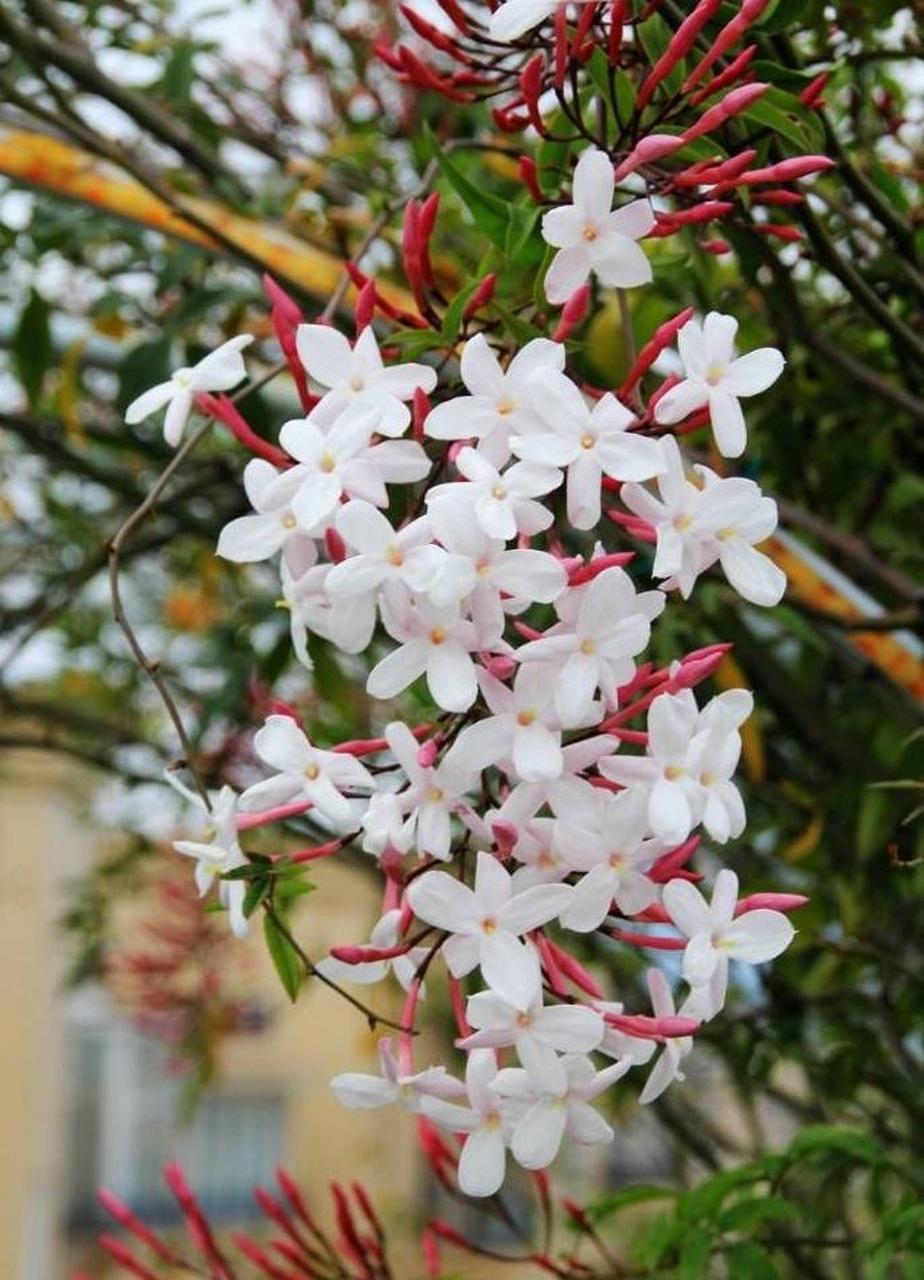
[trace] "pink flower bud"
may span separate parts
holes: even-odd
[[[685,145],[681,135],[652,134],[640,140],[634,148],[615,169],[615,177],[617,181],[634,172],[642,166],[653,162]]]
[[[587,283],[578,287],[565,303],[562,309],[559,323],[552,336],[553,341],[561,343],[566,340],[574,329],[582,323],[587,313],[590,297],[590,287]]]
[[[341,534],[334,527],[329,527],[324,534],[325,549],[329,559],[334,564],[340,563],[347,558],[347,550],[345,542]]]

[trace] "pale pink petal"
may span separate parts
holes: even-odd
[[[709,982],[715,970],[719,957],[709,933],[697,933],[690,941],[684,952],[682,964],[682,973],[685,980],[693,987],[701,987]]]
[[[502,394],[505,380],[496,355],[484,336],[479,333],[465,343],[460,362],[460,371],[463,383],[473,396],[496,398]]]
[[[331,1079],[330,1087],[341,1104],[352,1109],[366,1109],[375,1108],[396,1101],[400,1092],[397,1083],[379,1077],[360,1073],[346,1073]]]
[[[554,733],[546,726],[537,720],[529,725],[516,727],[513,737],[513,762],[518,776],[527,782],[559,777],[563,767],[560,740],[560,734]]]
[[[636,241],[647,235],[655,225],[655,216],[651,203],[646,199],[638,199],[620,207],[610,213],[605,225],[605,235],[612,231]]]
[[[499,1122],[494,1121],[482,1126],[468,1137],[461,1152],[458,1170],[459,1187],[465,1194],[476,1197],[485,1197],[493,1195],[499,1190],[504,1178],[506,1162],[506,1150]]]
[[[512,896],[499,913],[499,922],[503,929],[517,935],[526,933],[548,922],[560,914],[570,901],[573,891],[571,886],[563,884],[538,884]]]
[[[470,654],[457,644],[448,641],[438,645],[430,645],[426,665],[427,685],[434,700],[443,710],[460,712],[468,709],[476,699],[478,691],[475,669]]]
[[[595,221],[602,222],[610,214],[615,186],[614,168],[611,160],[603,151],[592,147],[582,153],[576,165],[573,177],[572,194],[573,203],[587,216]]]
[[[636,287],[650,282],[653,277],[651,265],[643,250],[635,240],[625,236],[609,236],[591,244],[590,259],[591,267],[604,285],[614,288],[625,288]]]
[[[543,215],[541,229],[543,239],[550,245],[556,248],[567,248],[581,244],[587,216],[575,205],[553,207]]]
[[[478,926],[479,914],[477,902],[471,889],[444,871],[429,871],[412,881],[407,890],[407,899],[416,916],[424,922],[452,933],[461,933],[474,930]]]
[[[663,889],[663,903],[675,926],[689,938],[702,933],[708,934],[712,927],[712,918],[708,907],[702,896],[693,885],[686,880],[671,880]]]
[[[617,879],[612,868],[606,863],[595,867],[582,877],[573,890],[571,901],[561,914],[561,922],[564,927],[578,933],[592,932],[601,925],[609,912]]]
[[[420,641],[412,641],[399,647],[380,661],[369,674],[366,686],[367,692],[374,697],[384,699],[395,697],[426,671],[429,646]]]
[[[216,554],[236,563],[247,563],[261,561],[277,553],[290,531],[285,527],[277,514],[262,515],[258,514],[238,518],[229,522],[221,531],[216,549]]]
[[[291,716],[274,714],[269,716],[254,738],[254,748],[259,758],[271,767],[280,771],[301,772],[315,761],[315,753],[306,736]]]
[[[605,1024],[600,1014],[591,1009],[575,1005],[550,1005],[545,1007],[535,1017],[530,1031],[541,1042],[560,1052],[588,1053],[600,1046],[605,1030]]]
[[[722,568],[729,582],[744,599],[761,606],[772,607],[779,603],[785,593],[787,582],[785,573],[766,556],[737,537],[720,544],[719,558]]]
[[[238,335],[211,352],[194,366],[191,372],[191,388],[196,391],[225,391],[231,389],[246,376],[246,368],[240,352],[253,341],[252,335]]]
[[[777,349],[768,347],[755,350],[734,360],[728,369],[723,380],[723,385],[733,395],[746,397],[761,393],[775,383],[784,369],[785,361],[782,355]]]
[[[133,400],[125,412],[125,422],[130,425],[136,424],[149,416],[167,404],[174,396],[177,390],[177,385],[171,379],[147,390]]]
[[[724,457],[735,458],[743,453],[747,440],[746,424],[739,401],[723,386],[712,388],[709,395],[709,407],[713,433],[718,450]]]
[[[670,425],[681,421],[709,402],[709,388],[705,383],[692,379],[685,379],[671,388],[657,401],[654,412],[655,420],[660,424]]]
[[[534,950],[503,930],[488,934],[483,934],[480,940],[479,955],[482,974],[485,981],[493,990],[520,1010],[528,1010],[541,988],[541,976],[539,962]]]
[[[760,909],[745,913],[723,931],[722,943],[731,958],[753,964],[764,963],[781,954],[789,945],[795,932],[791,923],[782,912]]]
[[[298,327],[296,338],[297,352],[302,363],[311,378],[325,387],[333,387],[348,383],[355,370],[355,362],[352,350],[346,337],[333,327],[325,325],[303,324]]]
[[[591,270],[590,257],[584,241],[572,247],[561,249],[557,252],[545,276],[544,289],[549,302],[553,305],[563,305],[580,286],[585,283]]]
[[[566,1108],[554,1101],[539,1101],[532,1105],[515,1128],[511,1145],[514,1156],[521,1166],[528,1169],[543,1169],[552,1163],[558,1153],[564,1134],[567,1115]]]

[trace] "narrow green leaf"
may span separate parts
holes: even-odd
[[[482,231],[503,251],[506,245],[509,218],[507,202],[489,192],[482,190],[469,179],[443,149],[433,134],[427,130],[431,153],[445,176],[471,214],[477,228]]]
[[[296,1000],[303,976],[302,964],[297,953],[289,940],[279,927],[271,914],[267,912],[264,916],[264,935],[269,953],[284,989],[292,1002]]]
[[[33,289],[20,317],[11,342],[11,352],[14,370],[25,392],[31,407],[35,407],[39,401],[45,376],[53,361],[53,349],[49,322],[50,308],[41,295]]]

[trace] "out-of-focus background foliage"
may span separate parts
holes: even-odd
[[[638,339],[687,304],[739,316],[743,349],[773,342],[787,355],[786,377],[750,408],[748,470],[779,502],[793,591],[770,616],[749,607],[711,580],[657,629],[657,658],[726,638],[736,646],[718,679],[753,687],[760,711],[748,730],[743,766],[750,827],[731,857],[749,889],[779,888],[810,895],[796,944],[705,1033],[701,1066],[644,1117],[627,1100],[617,1122],[627,1134],[608,1168],[573,1172],[600,1191],[642,1182],[698,1190],[690,1199],[654,1198],[640,1221],[632,1193],[601,1201],[600,1228],[642,1273],[696,1276],[720,1256],[733,1277],[924,1275],[924,945],[921,930],[924,811],[922,515],[924,511],[924,232],[919,195],[924,158],[920,5],[777,0],[756,29],[758,68],[785,103],[766,128],[838,162],[785,217],[804,237],[791,245],[737,228],[727,254],[702,253],[696,227],[654,246],[655,283],[631,301]],[[181,1138],[205,1171],[234,1144],[278,1150],[292,1121],[284,1107],[269,1120],[251,1091],[251,1136],[210,1081],[247,1054],[280,1004],[259,976],[260,959],[236,956],[215,919],[196,913],[164,849],[177,813],[159,778],[177,748],[160,704],[112,620],[105,571],[108,538],[142,499],[169,456],[155,420],[127,428],[121,412],[140,390],[242,329],[256,333],[253,373],[279,359],[259,278],[266,269],[314,315],[372,220],[413,188],[429,159],[424,121],[443,139],[492,133],[488,114],[402,89],[370,53],[374,35],[398,23],[390,6],[308,0],[212,7],[175,0],[124,0],[110,4],[9,0],[0,7],[0,566],[0,744],[9,751],[4,861],[26,876],[12,935],[28,947],[34,857],[59,859],[51,897],[67,940],[67,982],[78,988],[69,1073],[90,1094],[102,1068],[81,1028],[98,1023],[97,996],[144,1026],[172,1045],[186,1072],[167,1109],[201,1092],[198,1138]],[[218,528],[242,509],[240,447],[216,430],[125,552],[125,603],[180,700],[205,769],[217,778],[240,756],[240,730],[259,721],[269,690],[297,699],[321,736],[354,736],[371,724],[361,684],[319,645],[313,689],[295,663],[272,576],[241,572],[212,556]],[[36,805],[64,785],[84,822],[111,829],[101,848],[68,862],[69,823],[41,836],[15,780],[25,758],[56,758],[54,780],[40,769]],[[78,1100],[70,1157],[83,1178],[62,1210],[77,1238],[93,1224],[87,1184],[119,1167],[117,1124],[96,1128]],[[484,241],[446,182],[437,243],[442,283],[450,296],[483,269]],[[574,359],[598,385],[617,385],[626,368],[620,311],[606,303],[589,324]],[[288,1090],[324,1089],[314,1027],[304,1021],[284,1040]],[[482,189],[517,198],[516,140],[500,140],[511,154],[468,152],[459,162]],[[293,388],[280,378],[245,401],[250,422],[268,435],[298,408]],[[145,928],[169,914],[178,921],[169,964],[152,963]],[[317,892],[298,909],[301,930],[324,946],[335,939]],[[784,109],[822,69],[831,71],[818,111]],[[395,222],[370,257],[400,287]],[[598,956],[630,994],[641,967],[617,953]],[[372,901],[352,907],[356,937],[374,913]],[[135,1182],[140,1207],[158,1211],[158,1192]],[[218,1207],[244,1214],[237,1183]],[[327,1041],[330,1004],[313,995]],[[134,1087],[156,1094],[156,1071]]]

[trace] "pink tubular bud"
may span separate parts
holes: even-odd
[[[680,1016],[654,1017],[643,1015],[624,1015],[605,1013],[604,1020],[615,1029],[636,1037],[658,1039],[686,1037],[696,1033],[701,1025],[698,1020]]]
[[[617,181],[634,172],[639,168],[670,154],[684,145],[684,140],[681,135],[651,134],[639,141],[634,148],[620,163],[615,170],[615,177]]]
[[[294,864],[299,864],[318,860],[335,854],[341,851],[343,847],[343,841],[338,839],[296,851],[288,855],[288,860]]]
[[[732,211],[734,207],[733,202],[725,201],[711,200],[702,202],[689,208],[677,210],[665,215],[658,215],[658,221],[675,226],[692,225],[704,223],[719,218]]]
[[[452,38],[418,14],[410,5],[401,3],[399,7],[401,12],[412,28],[420,37],[436,49],[460,61],[468,61],[467,57],[461,51]]]
[[[754,195],[751,200],[752,206],[796,206],[805,203],[805,197],[801,192],[782,188],[775,188],[762,191]]]
[[[199,392],[195,396],[195,403],[202,413],[215,419],[227,427],[231,432],[251,453],[270,462],[275,466],[287,469],[293,465],[293,460],[284,450],[264,440],[254,432],[230,398],[224,393],[216,394]]]
[[[538,175],[536,163],[530,156],[520,156],[518,163],[518,168],[520,180],[526,187],[532,197],[538,204],[544,200],[543,194],[538,182]]]
[[[520,73],[518,82],[529,117],[531,125],[541,134],[545,134],[545,126],[539,108],[539,100],[542,92],[545,63],[544,55],[540,52],[532,57],[525,65]]]
[[[470,320],[480,309],[491,301],[495,292],[497,281],[497,273],[491,272],[484,277],[463,310],[463,320]]]
[[[809,904],[810,899],[802,895],[775,892],[754,893],[738,901],[735,910],[735,916],[754,910],[773,910],[781,912],[797,910]]]
[[[331,562],[335,564],[340,563],[347,558],[347,546],[342,536],[334,527],[328,527],[324,534],[325,550]]]
[[[421,1234],[421,1249],[424,1265],[424,1273],[428,1280],[437,1280],[443,1274],[438,1242],[435,1234],[430,1227],[425,1227]]]
[[[732,252],[732,245],[727,241],[718,238],[705,241],[700,241],[698,247],[704,252],[717,256],[722,256]]]
[[[405,954],[409,949],[407,945],[402,943],[391,947],[382,948],[370,946],[336,946],[331,948],[330,954],[336,959],[346,964],[356,965],[390,960]]]
[[[376,290],[374,281],[369,279],[359,292],[355,305],[354,317],[357,336],[371,323],[374,315],[376,303]]]
[[[494,107],[491,112],[492,118],[498,129],[502,132],[510,134],[520,132],[530,124],[528,115],[517,115],[511,107],[507,107]]]
[[[691,50],[700,31],[713,16],[719,7],[721,0],[699,0],[695,7],[673,34],[663,55],[659,58],[643,83],[636,98],[636,109],[640,110],[649,102],[654,90],[674,68]]]
[[[298,801],[274,807],[268,810],[259,812],[238,814],[235,821],[237,831],[248,831],[264,825],[308,812],[314,807],[310,801]]]
[[[548,946],[558,968],[575,986],[593,999],[602,999],[604,995],[603,989],[584,966],[569,952],[553,943],[549,942]]]
[[[700,120],[684,133],[683,138],[687,142],[715,130],[728,120],[746,109],[769,89],[769,83],[759,82],[743,85],[731,91],[719,102],[704,113]]]
[[[686,939],[645,934],[614,927],[610,934],[613,939],[641,949],[668,950],[673,951],[684,950],[687,944]]]
[[[104,1187],[98,1187],[97,1198],[102,1208],[122,1226],[165,1262],[174,1263],[178,1262],[178,1255],[172,1250],[152,1231],[143,1223],[119,1197]]]
[[[709,186],[727,182],[729,186],[735,185],[732,180],[744,172],[757,154],[756,149],[748,149],[720,164],[709,166],[694,166],[675,175],[672,180],[672,185],[675,189],[692,187]]]
[[[590,288],[589,284],[580,285],[564,304],[558,325],[552,336],[552,340],[559,343],[566,341],[572,331],[582,323],[586,316],[588,309],[590,297]]]
[[[469,103],[475,101],[475,95],[457,88],[451,81],[441,77],[421,59],[404,45],[397,50],[402,73],[405,79],[421,88],[432,90],[452,101],[460,103]]]
[[[436,0],[439,6],[460,32],[464,34],[469,33],[470,29],[469,23],[466,15],[457,0]]]
[[[808,156],[793,157],[759,169],[744,171],[739,179],[739,185],[753,185],[762,183],[789,182],[832,168],[836,162],[825,156],[819,155],[806,155]]]
[[[425,391],[420,387],[416,387],[413,394],[412,403],[412,433],[415,440],[422,441],[425,434],[424,425],[431,408],[430,401]]]
[[[570,573],[568,579],[568,585],[572,587],[581,585],[592,580],[605,570],[612,567],[624,567],[635,559],[635,552],[622,552],[618,553],[608,553],[597,557],[585,565],[581,564]]]
[[[744,0],[738,12],[719,32],[708,52],[687,77],[682,86],[683,92],[687,92],[700,81],[709,69],[734,45],[740,40],[746,30],[760,16],[770,0]]]
[[[679,331],[693,316],[695,310],[691,307],[685,309],[658,327],[651,339],[643,346],[619,391],[620,398],[625,398],[634,388],[665,348],[674,342]]]
[[[97,1238],[100,1246],[119,1266],[140,1280],[159,1280],[154,1272],[140,1262],[132,1252],[120,1241],[116,1237],[106,1233],[101,1233]]]
[[[497,851],[501,857],[507,857],[515,847],[519,839],[519,831],[516,825],[504,819],[496,819],[491,822],[491,831]]]
[[[808,107],[821,107],[820,97],[830,78],[830,72],[826,71],[817,75],[799,95],[801,103]]]
[[[311,393],[308,385],[306,372],[297,353],[296,342],[297,329],[305,318],[300,308],[271,276],[264,274],[262,278],[263,287],[271,303],[271,318],[276,336],[293,379],[303,408],[308,411],[317,400]]]
[[[439,750],[439,740],[435,738],[424,741],[419,748],[417,754],[417,763],[422,768],[431,768],[436,761]]]
[[[586,1230],[588,1226],[588,1221],[586,1213],[583,1207],[569,1197],[563,1197],[561,1201],[562,1207],[569,1218],[579,1227]]]
[[[499,680],[506,680],[516,668],[516,660],[505,655],[500,655],[485,653],[479,653],[479,660],[481,665]]]
[[[276,1166],[276,1177],[280,1188],[297,1216],[304,1222],[306,1226],[313,1227],[314,1222],[301,1191],[291,1174],[283,1166]]]
[[[276,1266],[267,1254],[253,1240],[239,1232],[232,1232],[230,1237],[236,1248],[270,1280],[289,1280],[291,1274]]]
[[[712,96],[743,78],[755,56],[757,49],[757,44],[750,44],[735,57],[730,64],[705,85],[700,88],[690,99],[691,106],[697,106],[706,99]]]
[[[607,49],[608,60],[612,66],[618,65],[621,51],[627,7],[627,0],[612,0],[610,7],[610,26]]]
[[[467,1251],[472,1248],[471,1242],[451,1225],[439,1219],[432,1219],[428,1224],[428,1229],[436,1236],[443,1240],[453,1244],[462,1249]]]
[[[770,238],[776,238],[788,243],[801,243],[805,238],[803,232],[793,224],[761,223],[754,223],[752,229],[757,233]]]

